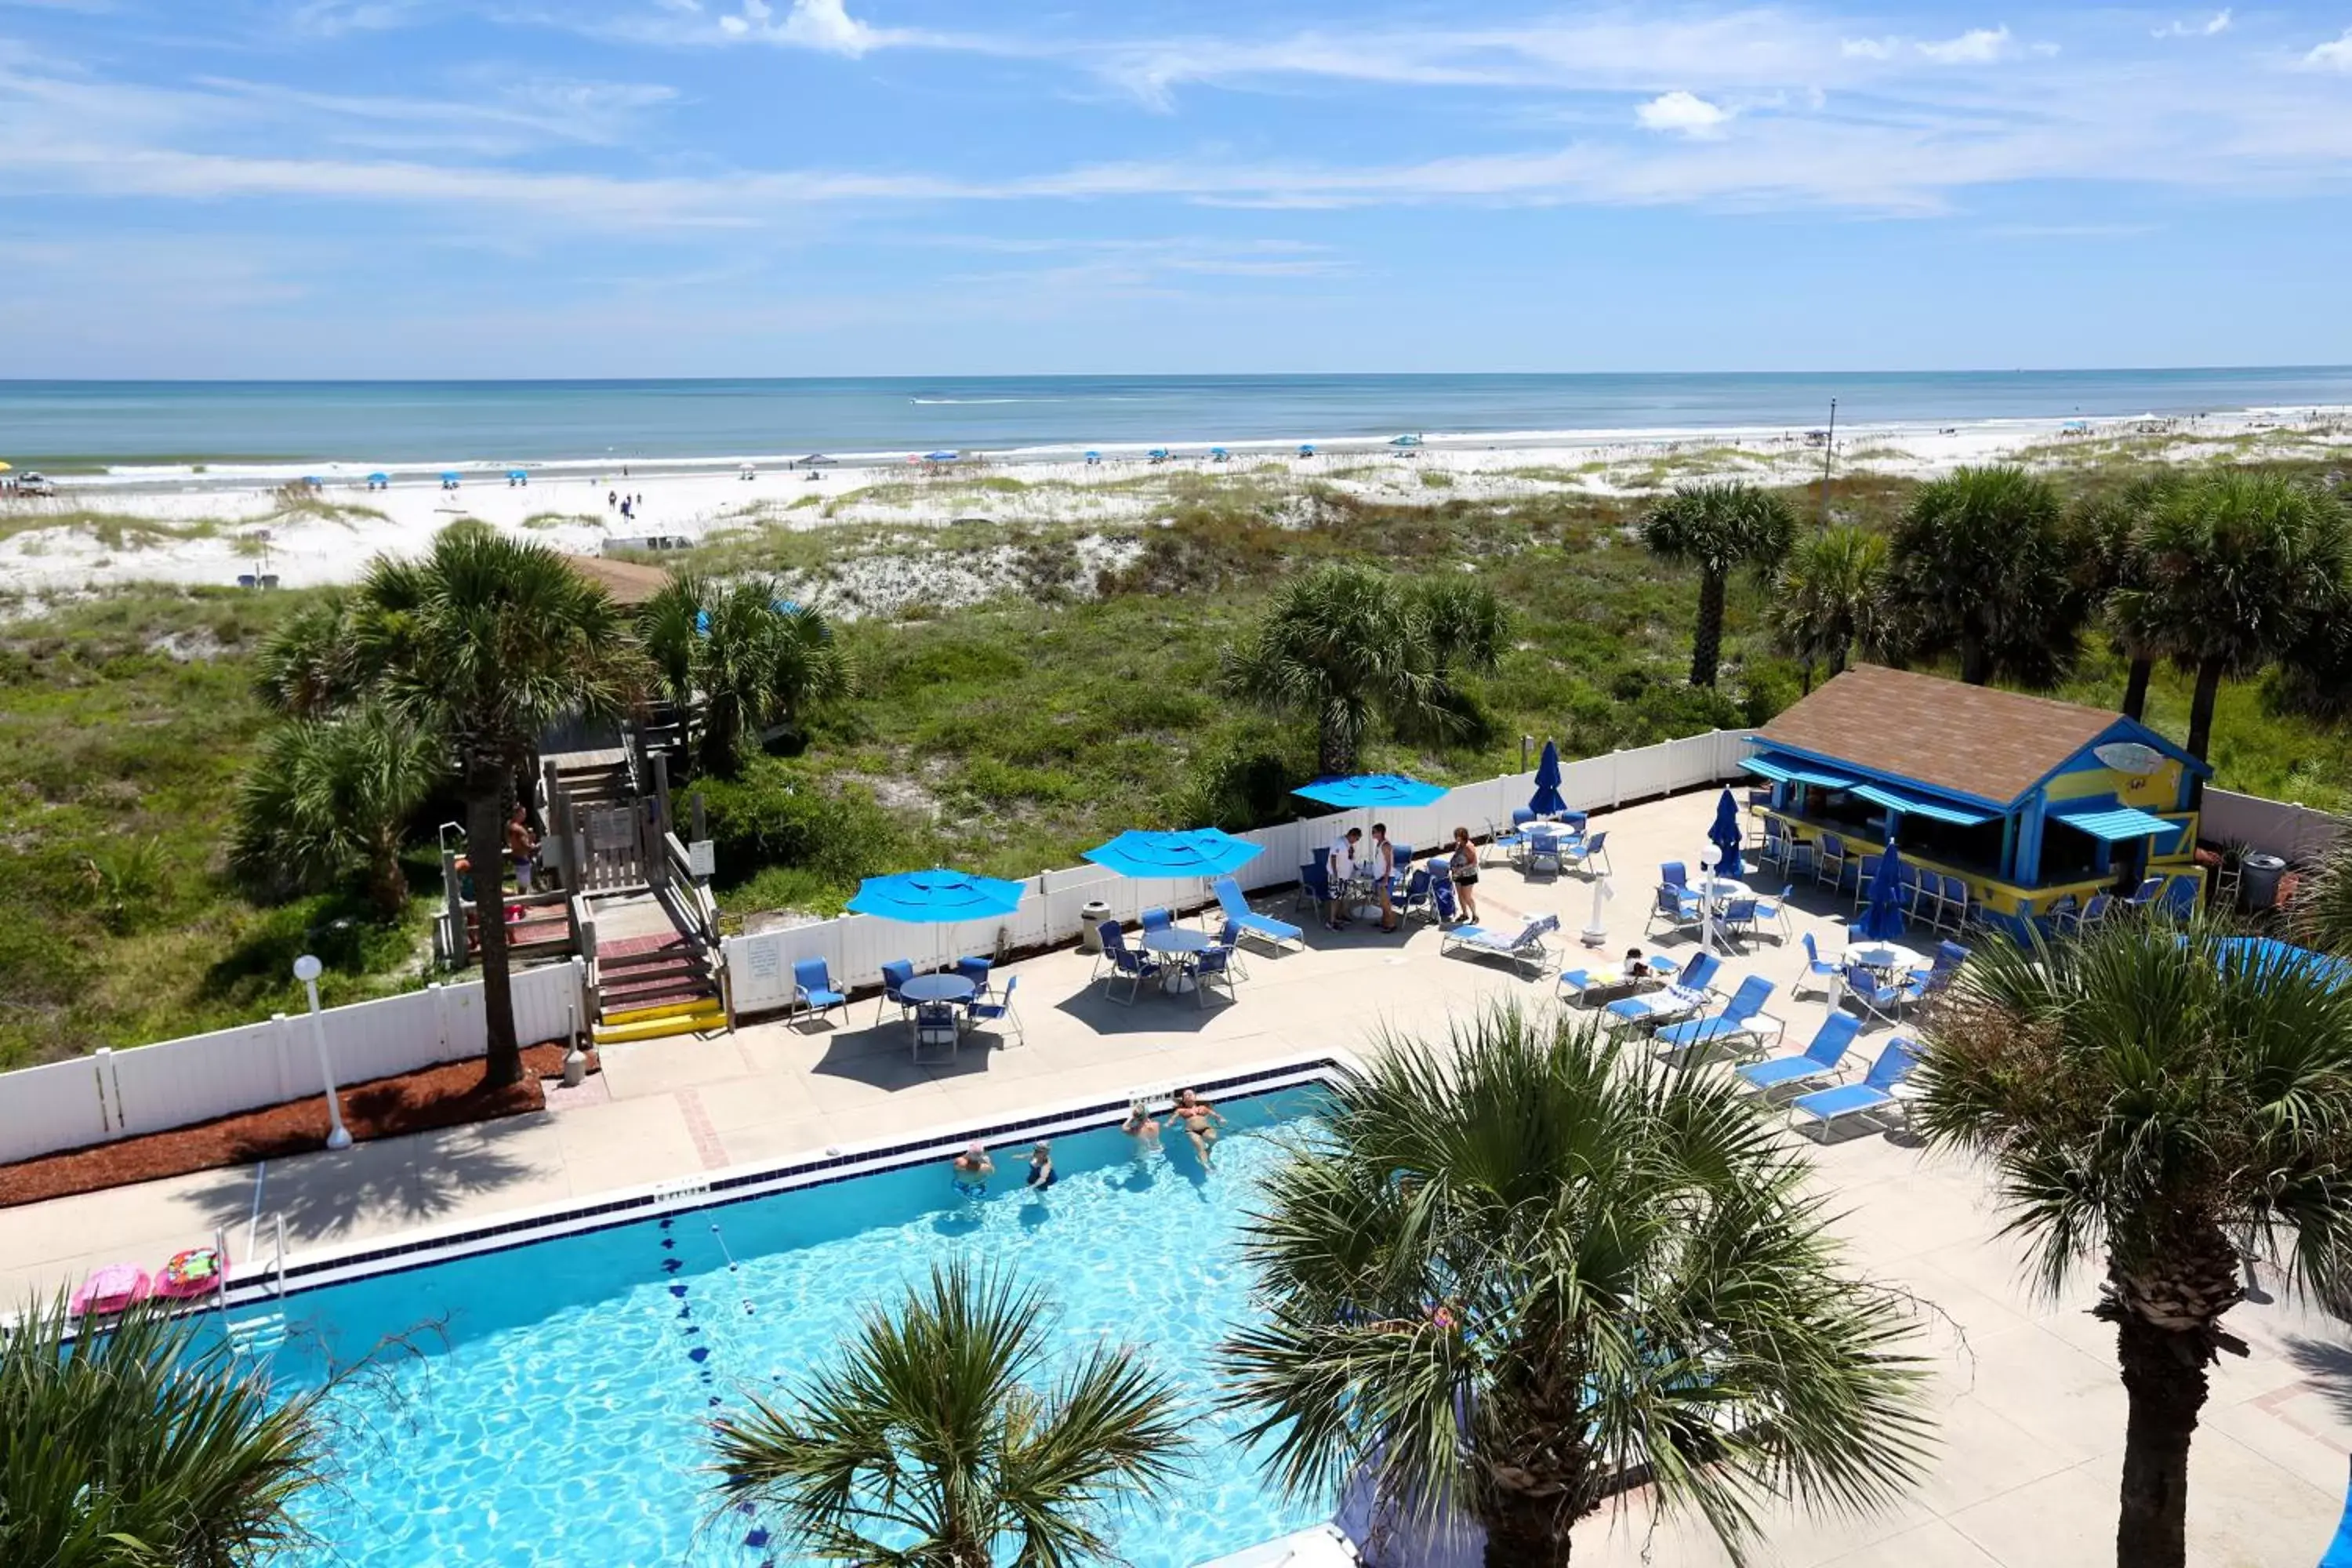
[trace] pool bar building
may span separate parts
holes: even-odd
[[[2211,768],[2143,724],[2116,712],[1865,664],[1842,673],[1776,717],[1758,733],[1742,767],[1771,786],[1766,814],[1790,843],[1791,871],[1857,880],[1863,858],[1895,842],[1905,862],[1967,885],[1970,916],[2015,933],[2106,891],[2127,896],[2148,879],[2162,878],[2157,900],[2185,910],[2200,896],[2205,876],[2196,860],[2199,792]]]

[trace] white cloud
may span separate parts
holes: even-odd
[[[2315,46],[2303,58],[2303,64],[2309,68],[2352,72],[2352,27],[2347,27],[2338,38]]]
[[[847,15],[846,0],[793,0],[788,12],[779,21],[770,0],[741,0],[740,14],[721,15],[716,21],[720,32],[731,38],[749,38],[855,57],[887,45],[916,41],[914,35],[877,30]],[[674,4],[667,8],[682,9]]]
[[[1895,58],[1901,47],[1900,40],[1893,38],[1861,38],[1841,40],[1840,49],[1842,56],[1847,58],[1874,61],[1885,61]]]
[[[2153,30],[2152,37],[2159,39],[2217,36],[2228,30],[2232,24],[2232,11],[2225,8],[2201,22],[2175,20]]]
[[[2008,27],[2003,25],[1994,28],[1976,28],[1947,40],[1919,43],[1916,47],[1921,56],[1938,64],[1971,64],[1989,63],[2000,59],[2013,51],[2013,38]]]
[[[1699,137],[1720,135],[1723,125],[1732,117],[1731,111],[1689,92],[1676,89],[1637,106],[1636,120],[1646,130]]]

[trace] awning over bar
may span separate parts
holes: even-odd
[[[1858,781],[1854,776],[1785,754],[1768,751],[1743,758],[1740,765],[1748,771],[1778,783],[1799,783],[1839,789],[1851,789]]]
[[[1856,784],[1852,793],[1860,798],[1900,813],[1960,826],[1977,826],[2000,818],[2000,813],[1935,798],[1889,784],[1874,782]]]
[[[2134,807],[2107,804],[2082,804],[2053,805],[2049,814],[2052,818],[2107,842],[2123,842],[2135,840],[2157,834],[2175,834],[2182,826]]]

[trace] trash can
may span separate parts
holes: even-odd
[[[2275,905],[2281,879],[2288,865],[2281,857],[2265,852],[2252,852],[2242,858],[2242,897],[2248,909],[2254,911],[2268,910]]]
[[[1089,900],[1082,909],[1079,939],[1080,952],[1097,953],[1102,950],[1098,925],[1111,917],[1110,908],[1105,900]]]

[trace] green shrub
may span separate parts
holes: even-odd
[[[698,786],[704,795],[719,883],[730,887],[748,880],[762,868],[778,867],[812,871],[845,890],[861,879],[895,868],[908,839],[902,825],[860,784],[825,783],[805,766],[764,757],[749,763],[738,780],[707,780]]]

